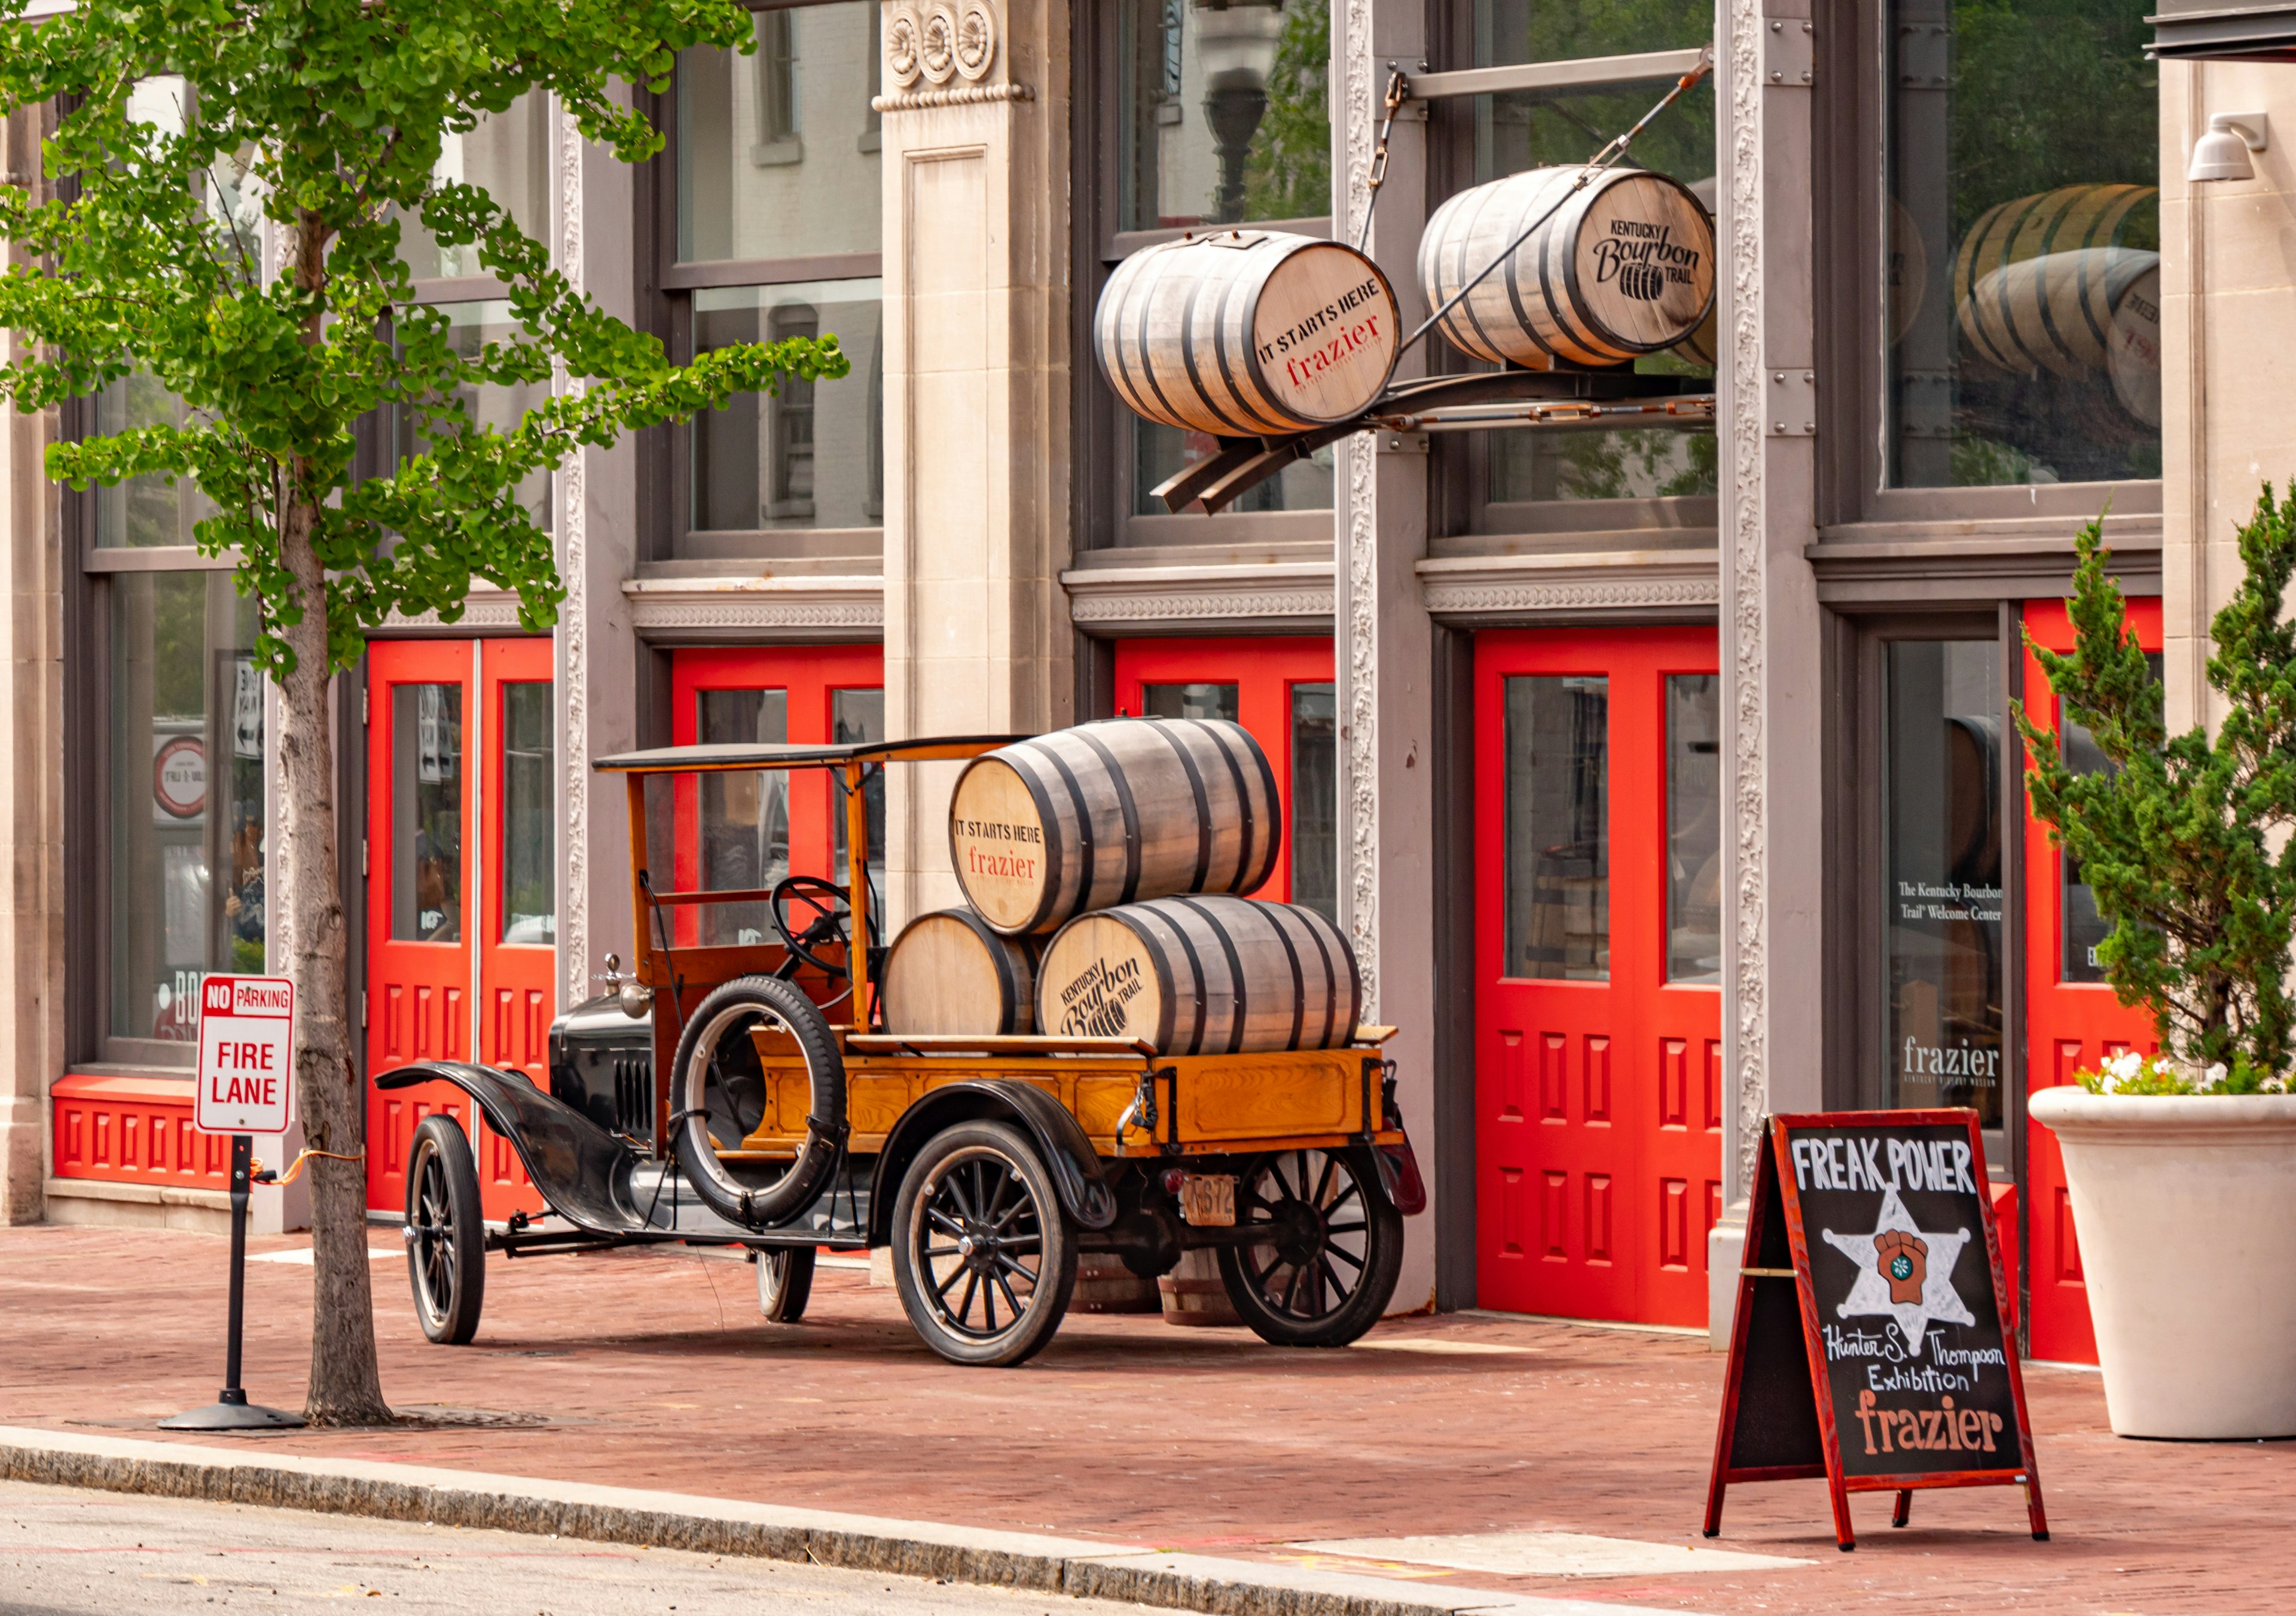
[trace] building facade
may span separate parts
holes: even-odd
[[[1980,1110],[2036,1357],[2092,1355],[2062,1173],[2023,1097],[2150,1031],[2099,980],[2094,904],[2026,812],[2008,703],[2054,710],[2022,637],[2062,644],[2074,534],[2099,514],[2177,714],[2195,717],[2207,612],[2231,587],[2233,527],[2281,463],[2264,395],[2295,326],[2282,151],[2267,143],[2252,181],[2193,187],[2181,176],[2210,111],[2277,106],[2280,69],[2148,60],[2152,28],[2136,0],[1954,8],[1931,0],[850,0],[755,4],[755,53],[686,52],[652,111],[668,145],[636,169],[585,145],[538,100],[465,135],[447,161],[490,188],[601,304],[685,357],[732,341],[834,332],[852,370],[586,454],[538,487],[569,593],[554,636],[522,636],[509,599],[481,589],[457,624],[396,624],[340,685],[342,849],[369,1071],[432,1054],[540,1070],[543,1030],[628,933],[625,812],[590,760],[642,744],[1034,730],[1121,712],[1235,717],[1259,736],[1281,783],[1287,851],[1266,893],[1325,909],[1356,940],[1375,1020],[1395,1022],[1403,1110],[1433,1188],[1396,1301],[1709,1327],[1767,1112],[1954,1103]],[[189,1130],[187,1005],[201,974],[279,958],[269,709],[226,570],[188,547],[197,496],[165,488],[60,493],[38,472],[45,434],[109,430],[171,407],[131,381],[11,437],[8,653],[12,1092],[0,1096],[7,1218],[202,1224],[220,1218],[221,1158]],[[1717,308],[1709,328],[1617,373],[1611,390],[1711,402],[1624,428],[1598,420],[1447,431],[1398,421],[1295,460],[1218,514],[1167,511],[1152,490],[1218,446],[1125,412],[1093,357],[1096,295],[1128,254],[1205,228],[1274,229],[1365,243],[1417,325],[1421,236],[1447,198],[1530,167],[1580,163],[1712,49],[1714,68],[1633,149],[1711,209]],[[650,857],[689,882],[742,889],[831,866],[841,823],[823,782],[712,781]],[[893,778],[881,806],[883,889],[894,922],[956,899],[944,831],[948,768]],[[411,236],[420,288],[476,344],[506,316],[500,286]],[[391,1214],[421,1095],[370,1104],[371,1204]],[[1405,352],[1398,380],[1479,367],[1433,335]],[[529,1196],[506,1149],[480,1141],[497,1213]],[[37,119],[9,126],[10,173],[23,174]]]

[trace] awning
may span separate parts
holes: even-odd
[[[2217,0],[2163,0],[2159,13],[2145,20],[2155,27],[2155,37],[2147,47],[2147,54],[2158,60],[2209,60],[2296,62],[2296,4],[2277,0],[2273,3],[2228,6]]]

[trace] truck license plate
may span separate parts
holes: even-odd
[[[1188,1175],[1183,1178],[1181,1189],[1181,1214],[1185,1222],[1195,1226],[1230,1226],[1235,1223],[1234,1192],[1235,1179],[1233,1175]]]

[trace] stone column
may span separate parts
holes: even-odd
[[[1399,1106],[1420,1140],[1419,1161],[1432,1195],[1473,1191],[1434,1180],[1434,939],[1432,632],[1415,569],[1428,551],[1429,459],[1424,435],[1359,434],[1341,445],[1335,519],[1335,658],[1340,718],[1341,919],[1363,967],[1366,1021],[1393,1022],[1401,1029],[1386,1051],[1396,1062]],[[1360,234],[1369,200],[1368,183],[1388,78],[1394,66],[1416,72],[1426,52],[1425,8],[1413,0],[1347,0],[1333,12],[1334,213],[1351,242]],[[1398,119],[1366,248],[1396,288],[1406,332],[1425,316],[1414,264],[1427,209],[1425,119]],[[1435,1286],[1434,1218],[1408,1219],[1405,1263],[1390,1309],[1407,1313],[1431,1306]],[[1404,357],[1398,377],[1425,373],[1424,346]]]
[[[619,954],[629,968],[632,935],[626,797],[622,781],[593,774],[593,760],[637,745],[638,646],[621,583],[634,574],[637,556],[636,445],[627,438],[609,449],[583,449],[554,478],[554,516],[557,562],[566,591],[555,634],[554,665],[557,733],[558,993],[562,1010],[590,996],[605,953]],[[635,266],[627,228],[634,206],[634,171],[605,149],[586,143],[562,108],[556,116],[551,192],[555,253],[560,267],[611,315],[636,323]],[[585,231],[587,217],[608,222],[594,238]]]
[[[1073,715],[1072,638],[1059,574],[1069,560],[1069,7],[1060,0],[889,0],[883,13],[883,214],[885,422],[884,647],[888,734],[1035,732],[1070,722]],[[956,764],[889,770],[887,876],[890,924],[960,898],[947,856],[946,811]]]
[[[4,804],[4,857],[0,857],[0,975],[10,990],[0,997],[0,1046],[6,1074],[0,1077],[0,1225],[41,1219],[48,1157],[45,1096],[50,1082],[63,1071],[63,874],[62,554],[59,495],[44,472],[43,452],[57,427],[53,414],[28,416],[9,413],[0,464],[0,513],[7,522],[5,611],[0,613],[0,804]],[[37,110],[12,114],[4,124],[0,165],[11,175],[37,175],[43,117]],[[7,357],[14,358],[15,338],[0,332]]]
[[[1799,70],[1816,62],[1808,0],[1728,0],[1719,12],[1718,82],[1721,148],[1718,397],[1722,477],[1720,660],[1725,701],[1726,887],[1724,1219],[1709,1237],[1710,1325],[1716,1343],[1726,1346],[1759,1126],[1767,1112],[1821,1108],[1823,940],[1822,835],[1821,613],[1805,548],[1815,537],[1816,440],[1833,428],[1816,386],[1810,201],[1812,91]]]

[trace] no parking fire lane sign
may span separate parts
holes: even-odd
[[[201,1131],[222,1134],[279,1134],[287,1131],[291,1117],[293,985],[289,979],[215,975],[201,982],[196,1125]]]

